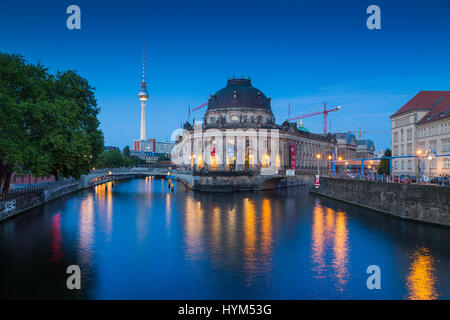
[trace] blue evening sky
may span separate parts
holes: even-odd
[[[412,1],[329,1],[235,0],[219,1],[86,1],[80,0],[62,1],[34,1],[0,0],[0,51],[24,55],[29,61],[44,63],[51,71],[75,69],[96,88],[96,95],[101,109],[100,119],[106,145],[126,146],[139,136],[140,106],[137,96],[140,86],[143,41],[148,45],[147,82],[150,98],[147,110],[147,137],[164,140],[187,119],[187,105],[194,107],[204,102],[210,94],[225,86],[228,76],[251,76],[253,85],[272,97],[272,107],[279,124],[287,118],[289,102],[292,116],[319,110],[325,101],[332,106],[342,105],[342,110],[329,115],[333,131],[359,130],[370,131],[364,136],[374,140],[377,150],[390,146],[390,115],[421,90],[450,90],[450,0]],[[82,18],[80,31],[71,31],[66,28],[66,7],[72,4],[80,5]],[[381,7],[381,30],[367,30],[366,25],[366,9],[371,3]],[[305,118],[304,125],[313,132],[322,132],[322,117]],[[193,116],[199,120],[204,112],[197,111]]]

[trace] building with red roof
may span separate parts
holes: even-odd
[[[450,175],[450,156],[445,157],[436,157],[436,155],[441,155],[450,154],[450,91],[421,91],[391,116],[392,150],[394,156],[399,156],[416,155],[418,151],[427,154],[424,171],[425,175],[429,176]],[[409,175],[414,176],[418,174],[418,162],[417,158],[393,159],[393,175]]]

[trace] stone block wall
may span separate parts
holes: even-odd
[[[320,177],[320,189],[313,189],[315,193],[339,200],[354,204],[378,211],[394,215],[401,218],[430,223],[437,224],[450,227],[450,187],[427,185],[421,185],[390,183],[366,181]]]

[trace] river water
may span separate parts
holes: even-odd
[[[16,217],[0,223],[0,298],[125,299],[450,299],[450,229],[404,221],[378,213],[311,194],[303,187],[269,191],[225,194],[213,193],[194,193],[175,181],[175,192],[169,192],[167,179],[146,178],[107,184],[58,199]],[[66,284],[68,265],[78,265],[81,270],[81,290],[68,290]],[[381,277],[381,289],[369,290],[366,283],[369,275],[366,268],[371,265],[379,265]]]

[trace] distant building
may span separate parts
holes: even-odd
[[[349,132],[345,133],[338,133],[334,134],[336,141],[337,156],[339,159],[339,157],[343,159],[353,159],[357,158],[356,152],[357,148],[357,142],[356,137],[353,133]]]
[[[133,150],[135,151],[150,152],[155,152],[156,150],[156,140],[154,139],[149,139],[147,140],[135,140],[134,142],[134,146]]]
[[[134,149],[130,153],[131,156],[137,156],[148,163],[155,163],[162,158],[167,159],[171,159],[171,152],[175,144],[170,142],[160,142],[153,139],[146,140],[134,140]]]
[[[391,117],[392,151],[393,156],[402,156],[417,155],[417,151],[425,152],[430,151],[430,160],[425,158],[424,169],[425,175],[437,176],[442,174],[445,175],[450,175],[450,157],[433,157],[434,150],[437,154],[450,154],[450,91],[421,91],[395,113]],[[417,175],[418,171],[418,161],[416,156],[411,158],[397,159],[393,160],[393,174],[398,175]]]
[[[175,143],[173,142],[163,142],[157,141],[156,144],[155,152],[160,153],[170,154],[175,145]]]
[[[374,158],[375,148],[374,144],[372,140],[357,140],[356,157],[356,158],[361,159],[365,159]]]
[[[141,141],[141,151],[146,152],[156,152],[156,140],[154,139],[147,139],[149,140],[145,140]]]
[[[145,162],[150,164],[158,162],[161,158],[166,159],[170,159],[170,153],[147,152],[142,151],[134,151],[134,150],[129,152],[131,156],[136,156],[145,161]]]

